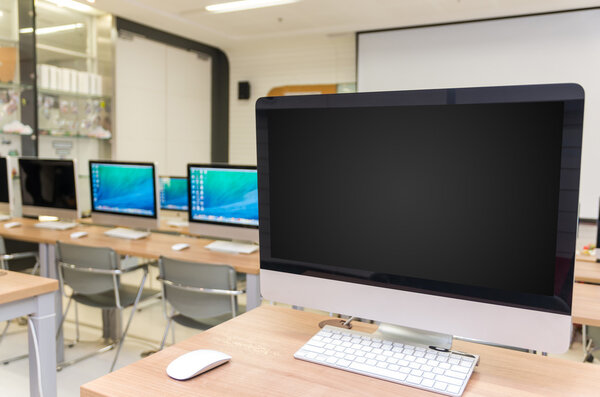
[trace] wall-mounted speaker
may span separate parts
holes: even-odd
[[[238,99],[242,100],[246,100],[250,98],[250,85],[248,81],[239,81],[238,84]]]

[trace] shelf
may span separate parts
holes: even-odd
[[[0,129],[0,134],[4,135],[19,136],[30,136],[33,134],[22,134],[14,132],[6,132]]]
[[[66,55],[78,58],[89,59],[96,59],[88,54],[84,52],[75,51],[62,48],[50,45],[42,44],[38,43],[36,46],[38,50],[44,50],[49,51],[55,53]]]
[[[24,84],[16,83],[8,83],[0,82],[0,89],[18,89],[21,91],[32,88],[32,87],[33,86]]]
[[[56,138],[65,138],[88,139],[92,139],[102,141],[108,141],[113,137],[106,138],[102,138],[81,134],[75,132],[69,131],[56,130],[40,129],[39,132],[39,136],[51,137]]]
[[[112,97],[104,95],[97,95],[85,94],[77,93],[69,91],[54,90],[41,88],[38,87],[38,94],[67,97],[87,99],[97,99],[102,100],[110,102]]]

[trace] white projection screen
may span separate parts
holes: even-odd
[[[600,187],[600,8],[441,25],[357,33],[357,85],[359,92],[373,91],[400,90],[553,83],[578,83],[586,90],[580,195],[580,218],[597,219]]]

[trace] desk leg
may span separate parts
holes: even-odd
[[[54,294],[44,294],[39,296],[35,299],[36,309],[31,317],[36,333],[36,340],[39,350],[39,358],[40,376],[38,376],[38,364],[35,352],[34,336],[32,330],[29,328],[29,355],[30,395],[34,397],[39,397],[40,385],[44,397],[56,397],[57,393],[56,375],[56,371],[55,320]],[[41,385],[38,384],[38,379],[41,379]]]
[[[248,311],[260,306],[261,302],[260,287],[260,278],[259,274],[246,274],[246,289],[247,299],[246,310]]]
[[[41,276],[55,279],[59,279],[57,271],[55,251],[55,245],[40,243],[39,246],[40,274]],[[56,328],[56,332],[58,332],[58,326],[60,325],[62,317],[62,296],[60,290],[53,294],[55,302],[56,322],[55,320]],[[57,363],[64,362],[64,334],[61,332],[56,341],[56,353]]]

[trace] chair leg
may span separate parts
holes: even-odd
[[[31,274],[34,275],[39,271],[40,263],[39,264],[39,259],[36,255],[36,262],[32,270]]]
[[[63,315],[60,323],[57,330],[56,337],[58,339],[60,335],[63,330],[63,327],[66,316],[67,315],[70,308],[71,303],[73,299],[72,296],[69,299],[67,306]]]
[[[78,309],[78,305],[76,301],[74,305],[75,311],[76,330],[76,340],[74,341],[79,342],[80,340],[80,329],[79,322]]]
[[[141,297],[145,282],[147,274],[147,272],[145,272],[139,287],[128,321],[121,337],[118,342],[118,346],[109,372],[113,371],[115,366],[123,344],[124,340],[126,336],[134,314],[137,308],[138,303]]]
[[[0,337],[0,343],[1,343],[6,334],[10,324],[10,320],[7,320],[6,323],[5,327]]]
[[[159,350],[162,350],[164,347],[170,326],[171,326],[172,320],[173,319],[169,318],[161,343]]]

